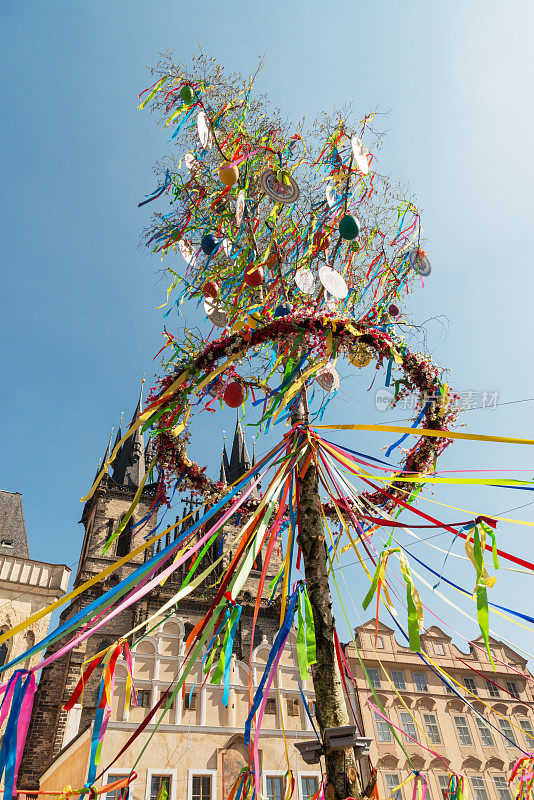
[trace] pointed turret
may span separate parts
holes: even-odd
[[[140,426],[126,441],[121,448],[114,463],[113,473],[112,477],[115,482],[124,485],[138,487],[145,475],[146,470],[145,463],[145,452],[143,435]],[[142,403],[142,384],[137,407],[132,418],[132,423],[139,417],[143,410]],[[120,438],[120,427],[119,429],[117,442]]]
[[[246,445],[242,426],[238,418],[236,425],[233,442],[229,467],[227,474],[227,480],[228,484],[232,484],[239,480],[251,467],[251,462]]]
[[[221,459],[220,476],[219,480],[224,486],[228,486],[228,475],[230,467],[226,450],[225,443],[225,436],[223,430],[223,446]]]

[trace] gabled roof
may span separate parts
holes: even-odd
[[[13,493],[0,490],[0,555],[8,555],[30,559],[28,542],[22,503],[22,497],[20,493]]]

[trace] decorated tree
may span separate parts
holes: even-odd
[[[336,652],[336,637],[329,582],[329,557],[323,522],[325,513],[336,514],[362,534],[360,513],[375,507],[390,511],[406,493],[404,483],[389,482],[388,491],[368,492],[350,501],[335,489],[330,506],[321,498],[317,435],[310,430],[309,386],[313,387],[313,416],[321,418],[340,384],[335,361],[345,359],[358,370],[375,361],[377,369],[386,364],[387,385],[395,383],[395,400],[415,390],[421,394],[423,427],[439,433],[452,421],[439,371],[425,358],[409,351],[400,331],[409,328],[400,310],[408,292],[430,274],[430,263],[421,245],[420,212],[374,165],[380,137],[374,130],[372,113],[356,124],[338,113],[326,114],[310,126],[292,126],[261,97],[254,94],[254,80],[226,74],[216,62],[200,54],[187,69],[167,57],[152,70],[157,82],[146,92],[139,108],[150,105],[171,135],[172,152],[158,167],[162,182],[140,207],[166,194],[171,208],[155,213],[145,241],[154,252],[160,253],[170,281],[166,300],[179,310],[199,306],[212,330],[199,336],[186,329],[180,338],[167,330],[163,358],[166,373],[152,394],[144,425],[151,428],[155,449],[155,462],[168,486],[177,478],[212,503],[224,496],[226,487],[212,482],[185,454],[192,405],[211,407],[219,399],[229,407],[241,407],[248,418],[260,406],[254,422],[263,433],[283,418],[291,423],[291,436],[286,438],[288,458],[292,457],[290,532],[287,543],[281,621],[290,602],[290,572],[295,538],[302,557],[316,646],[312,672],[320,731],[349,722]],[[326,752],[327,773],[338,797],[362,792],[345,751]],[[401,471],[414,475],[427,469],[450,439],[423,437],[409,452]]]

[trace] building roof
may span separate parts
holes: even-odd
[[[0,490],[0,555],[7,555],[16,556],[22,558],[30,558],[21,494]]]
[[[134,433],[128,438],[119,451],[115,460],[113,468],[112,479],[117,483],[127,486],[138,487],[145,475],[146,470],[145,457],[145,449],[143,435],[141,431],[141,427],[138,427]],[[132,423],[139,417],[143,410],[142,403],[142,388],[137,405],[137,406],[132,418]],[[119,428],[118,436],[121,433]]]
[[[241,479],[252,467],[255,460],[251,462],[244,436],[244,432],[241,423],[238,418],[236,425],[230,459],[229,463],[225,446],[223,448],[220,476],[220,480],[227,485],[232,485]],[[256,487],[251,494],[251,498],[258,499],[259,495]]]

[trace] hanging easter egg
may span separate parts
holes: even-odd
[[[281,258],[276,241],[271,248],[269,254],[266,259],[266,265],[272,270],[281,262]]]
[[[224,392],[224,400],[227,405],[232,408],[238,408],[243,403],[244,397],[244,389],[240,382],[234,381],[227,385]]]
[[[203,148],[208,150],[212,147],[213,141],[210,122],[206,113],[202,109],[197,116],[197,130],[200,142]]]
[[[315,281],[313,271],[306,267],[301,267],[295,274],[295,282],[300,290],[305,294],[312,294],[315,288]]]
[[[355,367],[361,368],[368,366],[372,359],[373,355],[372,350],[363,343],[360,343],[349,350],[349,360]]]
[[[330,244],[330,233],[326,230],[320,229],[316,231],[313,237],[313,244],[315,248],[319,251],[325,251],[329,248]]]
[[[203,252],[208,256],[212,255],[216,248],[218,243],[216,236],[212,232],[204,236],[201,241],[201,247]]]
[[[250,263],[245,269],[244,279],[244,283],[248,286],[254,288],[259,286],[263,283],[264,277],[264,272],[262,268]]]
[[[205,297],[204,302],[204,306],[205,312],[210,322],[217,327],[225,328],[228,322],[228,318],[221,305],[218,299],[209,297]]]
[[[348,288],[344,278],[339,272],[327,266],[323,266],[318,270],[319,278],[325,289],[338,300],[343,299],[348,295]]]
[[[331,312],[335,312],[339,303],[339,301],[327,294],[326,295],[325,304],[327,309]]]
[[[284,317],[290,314],[292,310],[292,307],[290,303],[286,302],[287,303],[282,303],[277,306],[274,311],[274,317],[277,318]]]
[[[393,303],[391,304],[390,304],[388,308],[388,312],[391,317],[396,317],[400,314],[399,309],[397,305]]]
[[[205,298],[211,298],[216,299],[219,295],[219,288],[218,284],[212,281],[207,281],[203,287],[202,292]]]
[[[358,219],[352,215],[346,214],[341,219],[338,226],[341,238],[348,241],[355,239],[360,234],[360,223]]]
[[[178,247],[182,256],[188,265],[191,266],[195,263],[195,248],[189,241],[185,239],[178,240]]]
[[[236,203],[236,222],[238,226],[241,226],[243,220],[245,208],[245,194],[243,190],[240,190],[238,193]]]
[[[190,153],[185,153],[184,156],[184,160],[186,167],[190,173],[193,177],[200,171],[201,165],[199,161]]]
[[[188,104],[192,102],[195,96],[193,88],[189,85],[183,85],[180,91],[180,97],[184,103]]]
[[[368,160],[369,152],[358,137],[354,136],[351,139],[351,147],[353,160],[356,164],[363,175],[367,175],[369,171],[369,162]]]
[[[408,257],[409,262],[416,272],[423,277],[428,277],[431,273],[431,265],[426,253],[422,248],[414,248],[409,252]]]
[[[230,239],[226,238],[222,240],[222,248],[225,255],[229,258],[231,255],[233,244]]]
[[[226,186],[230,187],[234,185],[238,181],[239,177],[239,171],[237,166],[233,162],[225,161],[220,166],[218,172],[220,181]]]
[[[299,198],[300,192],[298,185],[288,172],[280,170],[276,173],[272,170],[268,169],[263,171],[260,177],[260,184],[265,193],[267,194],[276,202],[288,204],[294,203]],[[277,175],[283,179],[279,181]]]
[[[328,392],[332,392],[338,389],[340,384],[339,376],[336,370],[332,364],[328,363],[321,368],[316,375],[316,379],[320,386]]]

